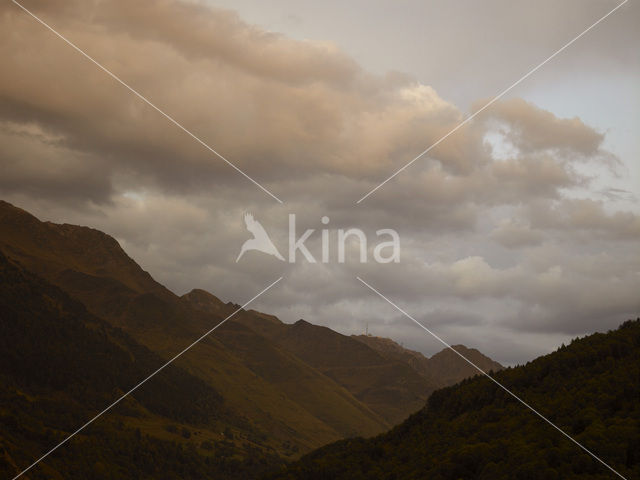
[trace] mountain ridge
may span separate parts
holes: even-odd
[[[353,338],[369,346],[384,356],[408,364],[417,372],[434,385],[440,388],[455,384],[463,380],[480,374],[479,370],[473,366],[447,347],[438,352],[430,357],[425,357],[422,353],[407,349],[391,339],[369,335],[352,335]],[[479,368],[486,372],[498,371],[504,368],[500,363],[489,358],[474,348],[469,348],[463,345],[451,345],[454,349]]]
[[[213,301],[219,307],[216,312],[204,312],[191,307],[188,297],[180,298],[156,282],[129,257],[111,237],[84,227],[76,227],[80,234],[73,233],[74,226],[64,226],[64,237],[54,225],[41,222],[32,215],[5,202],[0,205],[0,249],[84,304],[92,313],[125,331],[142,344],[168,359],[234,311],[236,306]],[[377,433],[389,427],[388,423],[374,414],[340,385],[293,356],[272,345],[262,351],[269,354],[261,363],[272,364],[284,371],[296,372],[290,384],[302,386],[299,390],[289,388],[287,393],[279,386],[264,378],[246,364],[247,358],[240,358],[238,344],[244,342],[264,344],[260,336],[240,323],[228,322],[176,361],[181,367],[219,389],[226,396],[228,403],[237,413],[247,416],[253,430],[266,434],[270,443],[264,447],[275,448],[283,454],[293,455],[347,435]],[[106,238],[112,249],[100,257],[100,269],[91,263],[94,241],[78,245],[77,240],[88,236]],[[321,391],[324,402],[310,402],[304,391]],[[233,319],[252,314],[241,311]],[[124,264],[124,272],[117,268]]]
[[[110,425],[123,423],[127,438],[135,445],[145,442],[151,450],[171,448],[162,442],[176,440],[176,431],[201,431],[202,437],[182,437],[173,455],[187,455],[198,468],[203,468],[200,456],[211,454],[203,445],[215,445],[214,453],[248,459],[252,456],[268,463],[285,459],[293,459],[320,446],[342,438],[374,435],[384,431],[422,407],[437,385],[415,371],[411,365],[388,357],[351,337],[303,320],[287,325],[274,316],[253,310],[242,310],[176,361],[175,366],[204,387],[218,393],[226,413],[216,419],[214,428],[203,417],[188,425],[153,412],[133,417],[116,415]],[[58,289],[87,310],[87,315],[125,335],[156,358],[157,363],[170,358],[236,310],[238,306],[197,288],[179,297],[157,282],[130,257],[112,236],[88,227],[42,222],[26,211],[0,200],[0,253],[11,263]],[[179,381],[166,389],[174,396]],[[109,426],[105,439],[116,439]],[[193,458],[182,448],[195,449]],[[87,363],[83,358],[75,358],[74,362]],[[87,437],[89,442],[101,442]]]

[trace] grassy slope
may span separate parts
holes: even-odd
[[[101,232],[87,228],[41,222],[26,212],[3,202],[0,206],[0,249],[79,299],[93,312],[126,331],[142,344],[168,358],[179,351],[217,323],[234,309],[233,305],[220,305],[217,312],[204,312],[194,308],[188,300],[179,298],[155,281],[124,253],[115,240]],[[252,330],[235,326],[231,321],[180,359],[177,364],[201,378],[221,392],[234,415],[245,418],[251,432],[284,455],[294,455],[348,435],[371,435],[383,431],[389,425],[334,381],[289,353],[267,343]],[[255,350],[242,347],[251,344]]]
[[[274,317],[251,311],[252,316],[244,316],[238,320],[265,335],[284,349],[292,353],[317,369],[353,394],[356,398],[386,420],[390,424],[398,423],[423,406],[428,396],[436,388],[433,384],[421,376],[406,363],[386,358],[367,346],[348,336],[342,335],[328,328],[314,325],[301,320],[292,325],[283,324]]]
[[[388,360],[367,346],[350,338],[325,327],[316,326],[304,321],[298,321],[279,340],[285,347],[354,393],[356,397],[393,424],[401,421],[421,407],[435,388],[406,364]]]

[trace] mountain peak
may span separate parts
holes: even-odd
[[[476,369],[449,348],[445,348],[428,359],[419,352],[407,349],[396,342],[388,338],[365,335],[358,335],[352,337],[369,346],[385,357],[408,364],[421,375],[439,386],[446,386],[454,384],[466,378],[474,376],[481,373]],[[476,349],[459,344],[451,347],[486,372],[491,370],[498,371],[504,367],[483,354]]]
[[[84,226],[44,222],[27,212],[4,201],[0,201],[0,247],[10,256],[21,262],[24,266],[54,283],[72,282],[65,287],[83,289],[89,283],[101,278],[109,282],[116,281],[126,288],[138,293],[153,292],[163,296],[174,295],[156,281],[131,258],[126,253],[115,238],[99,230]]]
[[[226,305],[219,298],[207,291],[202,289],[192,289],[191,291],[181,296],[181,300],[185,301],[190,304],[190,306],[198,310],[204,311],[208,313],[216,313]]]
[[[470,362],[485,372],[498,371],[504,368],[501,364],[493,360],[476,349],[457,344],[442,350],[429,358],[429,370],[431,375],[436,375],[442,378],[446,385],[450,385],[456,383],[462,379],[474,376],[480,374],[480,371],[455,353],[452,349],[462,355]]]

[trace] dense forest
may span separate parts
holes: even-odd
[[[267,478],[274,479],[453,479],[606,479],[618,477],[487,378],[478,376],[454,386],[439,390],[432,394],[426,407],[389,432],[370,439],[357,438],[340,441],[314,451]],[[499,381],[628,479],[640,478],[640,319],[624,323],[619,329],[603,334],[598,333],[572,342],[553,353],[522,366],[506,369],[495,374]]]

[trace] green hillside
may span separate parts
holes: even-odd
[[[426,407],[389,432],[371,439],[350,439],[331,444],[303,457],[269,479],[485,479],[609,479],[618,477],[485,377],[475,377],[455,386],[436,391],[430,398]],[[519,367],[505,369],[495,374],[498,380],[628,479],[640,479],[640,320],[625,322],[619,329],[605,334],[596,334],[577,340],[553,353]]]

